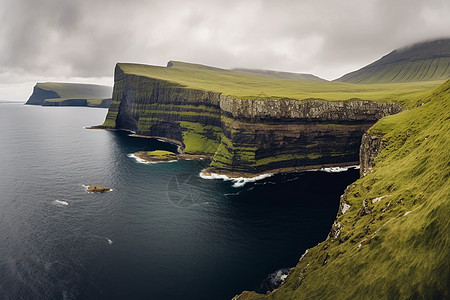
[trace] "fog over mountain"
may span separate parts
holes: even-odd
[[[61,81],[84,82],[111,85],[115,62],[135,62],[159,65],[164,65],[170,60],[184,61],[226,68],[266,69],[313,74],[326,79],[334,79],[378,59],[396,48],[425,40],[450,36],[450,3],[444,0],[410,1],[367,0],[363,2],[355,0],[333,1],[266,1],[262,0],[242,1],[155,1],[133,0],[127,1],[105,0],[92,1],[40,0],[3,0],[0,4],[0,99],[15,100],[25,100],[37,81]]]

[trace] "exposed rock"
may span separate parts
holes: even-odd
[[[105,187],[93,185],[89,185],[88,187],[87,185],[87,191],[90,192],[102,193],[107,192],[112,190],[112,189]]]
[[[54,91],[48,90],[41,88],[37,85],[34,86],[32,95],[31,95],[26,103],[26,104],[37,105],[41,105],[44,101],[46,99],[50,99],[61,98],[59,94]]]
[[[360,149],[360,176],[363,177],[372,171],[374,165],[374,161],[383,149],[385,146],[382,140],[382,136],[373,134],[365,133],[362,138]]]
[[[364,199],[362,204],[361,208],[358,213],[358,216],[362,217],[363,216],[370,214],[372,209],[367,205],[366,199]]]

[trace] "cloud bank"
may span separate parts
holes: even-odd
[[[423,40],[450,36],[450,3],[445,0],[396,0],[370,0],[360,1],[354,0],[276,1],[260,0],[238,1],[190,1],[98,0],[94,1],[38,0],[3,0],[0,6],[0,99],[7,99],[17,84],[16,97],[27,97],[32,90],[23,91],[23,85],[47,80],[89,82],[112,84],[114,65],[118,62],[134,62],[159,65],[165,65],[168,60],[178,60],[228,68],[238,67],[267,69],[314,74],[327,79],[333,79],[368,64],[394,49]]]

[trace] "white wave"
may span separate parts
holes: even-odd
[[[350,165],[352,166],[336,167],[327,167],[316,169],[308,170],[311,171],[322,171],[330,173],[344,172],[349,170],[350,169],[360,169],[360,166],[358,165]]]
[[[133,154],[128,154],[127,157],[134,158],[138,163],[147,164],[165,163],[176,162],[177,160],[164,161],[158,162],[150,162],[142,159],[138,157]]]
[[[253,182],[267,178],[273,176],[273,174],[271,173],[262,174],[254,177],[249,178],[239,177],[235,178],[220,174],[211,173],[211,175],[204,175],[202,170],[199,174],[201,178],[206,179],[221,179],[225,181],[232,181],[234,184],[231,186],[236,188],[244,186],[245,184],[249,182]]]
[[[56,200],[52,202],[54,205],[59,206],[67,206],[69,203],[65,201],[60,200]]]

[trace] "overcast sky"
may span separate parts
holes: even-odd
[[[268,69],[304,73],[311,73],[326,79],[333,79],[368,64],[395,49],[415,42],[442,37],[450,37],[450,5],[448,0],[323,0],[283,1],[245,0],[209,1],[79,0],[0,0],[0,99],[13,100],[27,100],[35,83],[46,81],[84,82],[113,85],[113,69],[117,62],[135,62],[156,65],[165,65],[170,60],[179,60],[226,68],[238,67]]]

